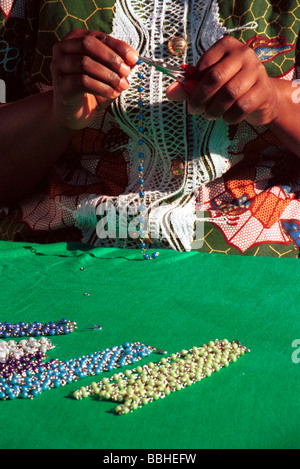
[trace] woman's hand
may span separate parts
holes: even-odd
[[[100,32],[81,30],[73,30],[62,40],[53,47],[53,59],[51,65],[51,69],[53,84],[53,110],[55,118],[66,128],[75,130],[88,126],[98,112],[105,108],[129,86],[127,78],[131,70],[138,60],[138,53],[124,42]]]
[[[231,36],[225,36],[204,54],[197,64],[194,76],[184,85],[177,82],[172,84],[167,91],[167,98],[172,101],[187,100],[189,113],[198,114],[204,113],[207,119],[214,120],[222,117],[229,124],[236,124],[244,120],[253,125],[257,126],[270,124],[278,118],[279,112],[279,100],[278,89],[275,84],[276,80],[269,77],[263,65],[257,57],[254,51]]]

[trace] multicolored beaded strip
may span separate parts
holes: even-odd
[[[155,259],[159,256],[159,252],[155,252],[150,256],[147,251],[146,241],[150,238],[146,230],[146,216],[147,210],[145,205],[144,180],[144,154],[143,150],[144,140],[144,114],[143,109],[144,105],[143,98],[143,92],[144,90],[142,81],[138,88],[139,96],[138,107],[139,105],[139,112],[138,116],[139,120],[139,126],[138,128],[139,138],[138,142],[140,149],[138,156],[139,170],[139,200],[140,204],[139,209],[139,231],[138,235],[139,241],[139,245],[142,251],[143,257],[146,260],[150,260]],[[140,59],[137,63],[139,69],[138,76],[140,80],[143,80],[144,76],[141,68],[140,67],[142,63]]]
[[[24,339],[19,342],[14,341],[16,340],[2,341],[0,343],[0,363],[6,363],[9,358],[13,358],[16,360],[20,359],[26,353],[36,354],[40,350],[43,354],[55,347],[49,338],[43,337],[40,339],[35,339],[33,336],[28,339]]]
[[[119,403],[115,409],[118,415],[126,414],[151,402],[165,397],[171,393],[182,389],[199,381],[235,361],[249,350],[237,341],[230,342],[225,339],[210,342],[199,348],[195,347],[189,350],[184,350],[167,358],[163,357],[158,364],[149,363],[143,367],[139,366],[132,370],[127,370],[123,373],[116,374],[109,378],[105,378],[99,383],[94,382],[89,386],[80,388],[72,394],[78,400],[92,395],[98,396],[100,400],[109,400]]]
[[[51,336],[64,335],[68,334],[72,332],[80,327],[83,331],[84,329],[95,330],[102,330],[101,326],[96,325],[78,326],[77,323],[64,318],[60,320],[55,322],[51,321],[47,323],[41,323],[37,321],[32,323],[19,322],[14,324],[7,321],[3,323],[0,323],[0,338],[19,337],[25,337],[32,336],[36,337],[43,336]]]
[[[114,347],[71,360],[61,361],[57,359],[53,359],[39,367],[38,372],[34,373],[30,370],[21,374],[15,373],[8,379],[0,378],[0,400],[11,400],[18,397],[25,398],[33,398],[47,390],[64,386],[85,377],[98,375],[104,371],[111,371],[119,367],[123,367],[129,364],[134,363],[149,355],[154,351],[158,353],[167,353],[157,348],[145,345],[138,342],[125,342],[123,345]]]
[[[0,377],[7,379],[12,379],[15,374],[24,374],[29,370],[34,373],[37,373],[42,363],[47,357],[46,352],[54,348],[55,347],[50,340],[44,337],[38,340],[31,337],[27,340],[23,339],[18,343],[13,340],[7,342],[3,341],[0,344]]]

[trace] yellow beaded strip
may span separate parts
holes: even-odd
[[[127,370],[123,373],[114,374],[111,378],[104,378],[99,383],[93,382],[90,386],[82,387],[72,394],[78,400],[96,394],[100,400],[110,400],[119,403],[115,409],[118,415],[126,414],[149,403],[164,397],[171,393],[182,389],[208,376],[233,362],[250,350],[237,341],[230,342],[226,339],[221,341],[217,339],[215,342],[211,341],[199,348],[195,347],[189,350],[185,350],[161,359],[157,364],[151,362],[144,366],[139,366],[132,370]]]

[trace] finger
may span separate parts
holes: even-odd
[[[222,87],[220,91],[210,100],[208,102],[205,108],[205,114],[208,120],[215,120],[221,117],[232,107],[235,102],[243,96],[253,87],[256,82],[256,74],[253,74],[251,69],[247,68],[244,68],[238,73]]]
[[[223,120],[229,124],[237,124],[241,122],[254,113],[261,113],[260,109],[262,109],[265,102],[265,89],[260,83],[256,82],[252,88],[249,91],[236,101],[224,115]]]
[[[218,91],[232,79],[235,75],[239,73],[244,63],[240,54],[236,55],[234,54],[224,58],[218,63],[206,70],[202,78],[193,92],[190,96],[189,101],[190,106],[196,110],[199,109],[203,109],[209,99],[215,96]]]
[[[174,102],[179,101],[184,101],[188,99],[189,95],[187,91],[185,89],[184,85],[179,82],[174,82],[167,88],[166,93],[167,99]]]
[[[216,43],[209,49],[203,55],[198,62],[196,69],[200,72],[209,68],[216,64],[224,58],[227,54],[245,47],[242,43],[229,35],[224,37]]]
[[[66,53],[63,58],[60,62],[57,72],[61,78],[63,75],[80,74],[87,75],[110,86],[114,89],[119,89],[121,92],[128,88],[129,84],[127,79],[114,72],[98,62],[97,62],[88,56],[77,55],[75,54],[70,55]]]
[[[126,71],[127,75],[138,60],[138,56],[137,52],[124,42],[102,33],[84,34],[79,37],[75,36],[62,41],[61,46],[64,53],[73,54],[88,55],[96,61],[108,66],[117,73],[119,73],[121,68],[126,65],[127,67]]]
[[[64,102],[71,102],[75,101],[79,98],[84,94],[87,93],[104,98],[113,100],[120,95],[120,91],[106,84],[92,78],[87,75],[79,74],[74,74],[70,75],[66,75],[61,78],[58,89],[58,93],[64,98]]]

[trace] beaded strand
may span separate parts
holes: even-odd
[[[64,386],[85,377],[98,375],[104,371],[111,371],[119,367],[123,367],[129,364],[134,363],[150,355],[154,350],[158,353],[166,353],[156,348],[142,344],[138,342],[125,342],[123,345],[105,349],[79,358],[63,361],[57,359],[53,359],[39,367],[36,373],[29,370],[21,374],[16,373],[8,379],[4,377],[0,378],[0,400],[12,400],[18,397],[25,398],[33,398],[47,390]]]
[[[38,372],[39,367],[42,365],[42,361],[47,358],[46,352],[54,348],[55,347],[50,340],[44,337],[38,340],[31,337],[29,340],[22,340],[18,343],[13,340],[6,342],[1,342],[0,347],[0,377],[7,379],[12,379],[15,374],[24,374],[29,370],[34,373]]]
[[[99,383],[94,382],[89,386],[83,387],[73,393],[73,397],[78,400],[92,395],[97,396],[101,400],[110,400],[118,403],[114,411],[119,415],[126,414],[151,402],[165,397],[173,392],[180,390],[197,382],[227,366],[249,351],[246,347],[236,341],[230,342],[225,339],[210,342],[199,348],[195,347],[173,354],[167,358],[163,357],[158,364],[149,363],[143,367],[139,366],[132,370],[127,370],[123,373],[116,374],[109,378],[105,378]]]
[[[32,323],[19,322],[14,324],[7,321],[3,323],[0,323],[0,338],[19,337],[29,337],[50,336],[65,335],[73,332],[74,330],[79,328],[76,322],[71,321],[64,318],[56,322],[52,321],[43,324],[37,321]],[[91,326],[85,326],[90,329],[95,330],[101,330],[101,326],[95,325]]]
[[[139,110],[138,118],[139,120],[139,125],[138,129],[139,137],[138,143],[140,148],[138,156],[139,184],[139,231],[138,235],[139,241],[139,246],[141,249],[143,256],[144,260],[151,260],[155,259],[159,256],[159,252],[154,252],[151,256],[147,253],[146,242],[146,238],[148,238],[148,234],[145,230],[146,217],[146,213],[144,185],[144,154],[143,150],[144,140],[144,111],[143,92],[144,90],[142,81],[141,82],[138,88],[139,96],[138,106]],[[143,80],[144,79],[144,75],[141,68],[140,68],[138,74],[138,79]],[[140,58],[137,63],[139,67],[142,63]]]

